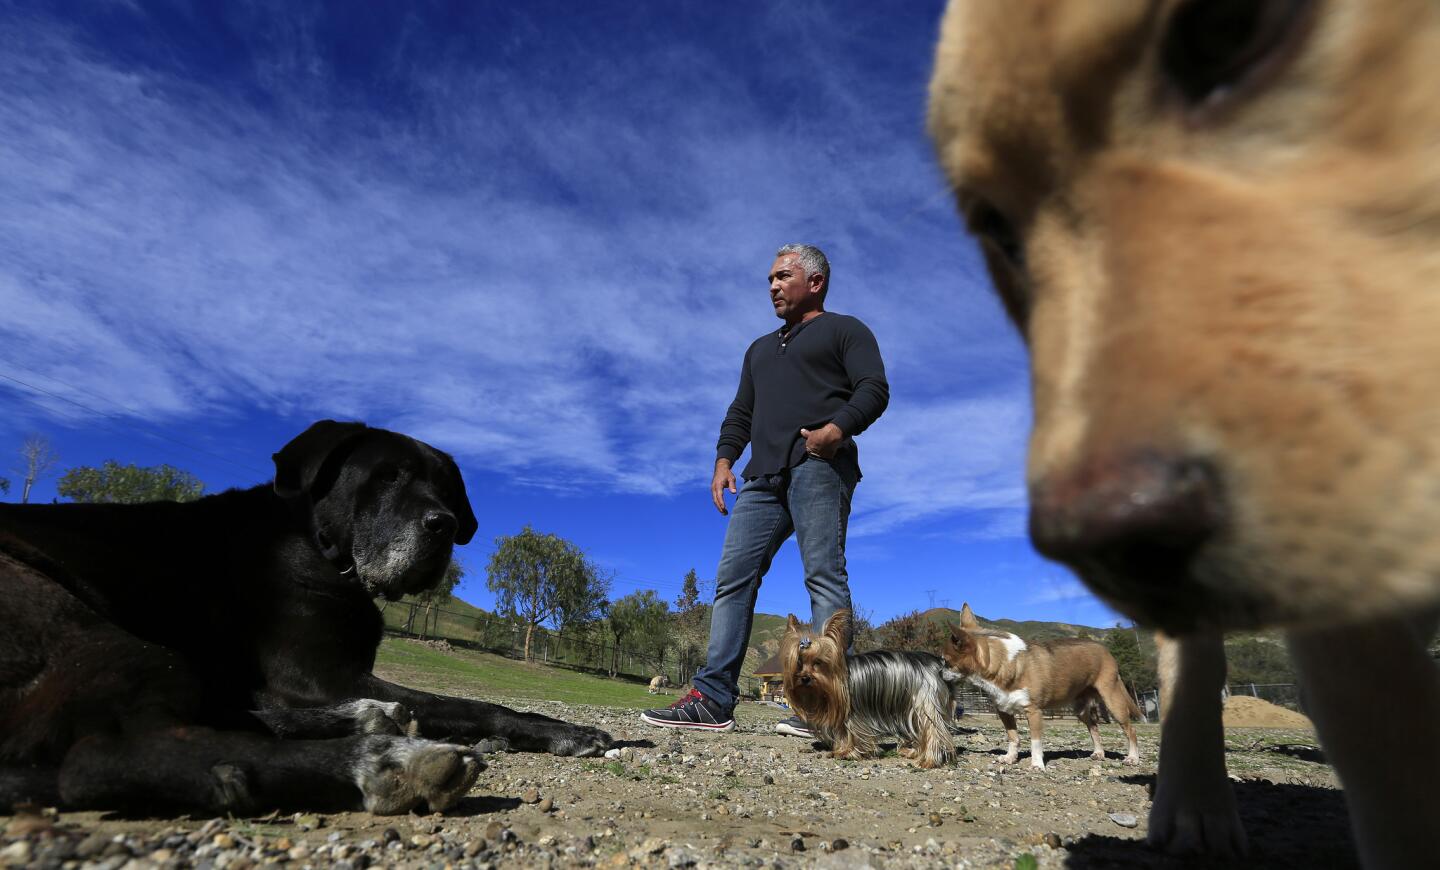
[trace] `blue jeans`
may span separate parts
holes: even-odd
[[[738,495],[732,509],[717,575],[707,659],[692,681],[704,696],[730,710],[739,698],[738,681],[752,626],[754,609],[759,588],[777,550],[793,532],[799,548],[812,605],[812,624],[818,629],[836,610],[852,608],[844,552],[848,518],[858,474],[853,462],[843,458],[830,462],[809,457],[786,473],[748,480]]]

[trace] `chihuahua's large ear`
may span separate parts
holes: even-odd
[[[979,623],[967,602],[962,605],[960,613],[960,625],[965,628],[980,628]]]
[[[963,650],[969,641],[969,635],[964,629],[951,623],[947,623],[951,643],[959,650]]]
[[[368,427],[364,423],[322,420],[313,424],[272,456],[276,467],[274,490],[281,498],[290,499],[305,494],[320,495],[314,491],[316,482],[327,460],[342,447],[362,435]]]
[[[850,641],[852,617],[850,609],[841,609],[832,614],[825,622],[822,634],[826,637],[831,638],[838,646],[842,650],[848,649]]]
[[[450,455],[437,450],[445,473],[450,479],[444,489],[444,503],[458,521],[454,544],[465,545],[471,540],[478,529],[478,522],[474,514],[465,489],[464,481],[457,464]]]

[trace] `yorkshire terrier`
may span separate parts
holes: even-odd
[[[817,636],[790,615],[780,648],[785,696],[790,705],[832,749],[832,758],[857,759],[878,754],[881,738],[895,735],[901,744],[900,753],[922,768],[940,767],[956,755],[950,729],[961,677],[946,668],[943,659],[927,652],[879,651],[846,655],[852,620],[850,610],[840,610],[829,618]]]

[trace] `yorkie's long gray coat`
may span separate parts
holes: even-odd
[[[941,657],[923,652],[885,650],[846,656],[851,620],[850,610],[840,610],[828,619],[819,635],[814,635],[790,615],[780,650],[787,703],[832,747],[832,757],[854,759],[877,755],[881,739],[894,735],[901,741],[901,753],[914,759],[922,769],[943,765],[956,755],[950,727],[961,677],[948,669]]]

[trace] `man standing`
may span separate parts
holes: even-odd
[[[872,332],[857,318],[824,310],[831,269],[824,254],[812,245],[781,246],[768,277],[771,302],[785,326],[756,340],[745,354],[738,390],[721,427],[711,491],[716,509],[726,515],[724,492],[737,493],[732,465],[749,443],[751,454],[728,526],[717,577],[707,661],[693,679],[694,689],[669,708],[644,711],[642,720],[652,725],[715,731],[732,731],[740,671],[748,643],[758,589],[778,549],[792,532],[796,535],[812,605],[812,623],[818,626],[839,609],[851,608],[844,551],[851,496],[860,476],[855,438],[887,408],[889,391],[878,346]],[[809,728],[796,716],[776,726],[783,733],[811,737]]]

